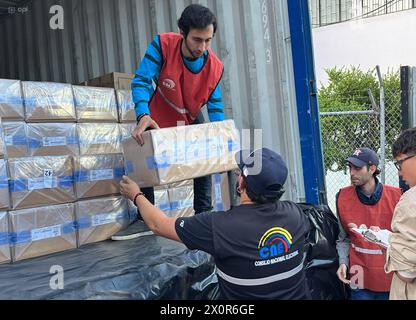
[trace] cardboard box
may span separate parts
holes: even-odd
[[[44,123],[40,124],[27,124],[27,133],[29,149],[29,156],[54,156],[69,155],[74,156],[79,155],[79,147],[76,124],[68,123]]]
[[[10,212],[10,217],[12,237],[12,257],[13,261],[19,261],[25,259],[32,258],[76,248],[76,231],[74,221],[74,204],[65,204],[63,205],[51,206],[13,211]]]
[[[109,197],[107,198],[102,198],[77,202],[75,211],[78,229],[78,246],[102,241],[106,240],[119,231],[127,227],[130,220],[127,202],[123,197]]]
[[[119,125],[120,127],[121,141],[127,140],[128,139],[132,137],[132,134],[137,125],[136,123],[123,123]]]
[[[136,141],[132,138],[123,141],[123,152],[125,159],[126,171],[130,177],[142,187],[162,185],[208,175],[215,173],[233,170],[237,168],[234,158],[235,152],[239,150],[239,135],[232,120],[196,125],[177,127],[146,131],[143,135],[145,142],[144,146],[139,146]]]
[[[72,88],[70,84],[43,82],[22,82],[23,94],[25,106],[25,120],[28,122],[76,122],[76,118],[74,104]]]
[[[81,199],[105,196],[107,196],[120,193],[120,181],[124,173],[124,165],[123,156],[120,154],[110,154],[108,155],[84,156],[76,157],[74,165],[75,186],[77,199]]]
[[[14,120],[18,121],[20,120],[24,120],[24,110],[22,93],[21,86],[21,82],[18,80],[14,80],[0,79],[0,118],[4,120]]]
[[[167,214],[168,216],[173,217],[188,217],[194,215],[193,200],[194,202],[194,192],[193,185],[186,185],[181,187],[173,188],[168,190],[170,202],[171,210]]]
[[[5,145],[3,129],[1,118],[0,119],[0,159],[3,159],[5,155],[6,151],[6,147]]]
[[[0,162],[0,210],[6,209],[10,209],[9,190],[7,168],[6,163],[4,159],[1,159]]]
[[[131,83],[133,79],[135,76],[134,74],[122,73],[118,72],[114,72],[109,74],[98,77],[87,81],[88,85],[88,86],[103,87],[113,88],[117,90],[130,90],[131,88]]]
[[[24,122],[3,122],[2,124],[3,134],[6,151],[7,156],[9,159],[14,158],[26,157],[29,156],[28,142],[27,135],[27,124]]]
[[[95,124],[93,123],[82,123],[77,125],[78,134],[80,147],[80,155],[112,154],[121,153],[121,149],[119,124],[113,123],[108,124],[108,123]]]
[[[231,208],[230,193],[229,184],[228,173],[212,174],[212,205],[214,211],[226,211]]]
[[[114,89],[106,88],[89,87],[77,86],[73,86],[75,108],[78,122],[118,122],[118,109]]]
[[[44,157],[22,158],[12,159],[8,161],[10,177],[10,181],[9,185],[11,198],[11,205],[13,209],[27,208],[57,204],[67,203],[75,201],[73,169],[72,158],[68,156],[62,156],[58,157]]]
[[[133,122],[136,123],[137,119],[135,111],[135,105],[132,98],[132,91],[130,90],[117,90],[116,92],[119,110],[119,119],[121,123],[129,122]]]
[[[5,263],[7,263],[11,261],[11,253],[9,241],[9,237],[8,218],[8,213],[6,212],[0,212],[0,264]]]
[[[154,191],[155,199],[155,206],[159,208],[159,209],[167,214],[170,214],[171,208],[171,206],[168,189],[164,188],[157,190]]]

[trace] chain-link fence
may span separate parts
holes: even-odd
[[[381,94],[369,91],[352,91],[345,94],[345,104],[352,106],[350,111],[321,112],[321,124],[326,180],[326,184],[328,204],[335,213],[336,208],[335,201],[336,194],[340,188],[350,185],[349,173],[345,159],[360,147],[368,147],[376,151],[380,157],[380,169],[385,172],[379,178],[384,178],[386,184],[399,186],[399,179],[397,170],[392,162],[391,145],[400,133],[401,127],[400,99],[401,93],[399,87],[394,89],[387,89],[384,93],[384,102]],[[384,104],[385,125],[380,122],[383,117],[382,108]],[[385,149],[385,156],[383,157],[383,145]],[[372,98],[374,94],[379,97]],[[384,128],[384,134],[380,131]]]

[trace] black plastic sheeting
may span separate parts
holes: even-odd
[[[180,300],[216,300],[219,295],[218,284],[214,262],[211,256],[199,250],[190,251],[182,244],[153,235],[126,241],[107,241],[82,247],[74,250],[11,264],[0,265],[0,299],[110,299],[128,299],[151,300],[159,299]],[[338,258],[336,250],[336,242],[339,231],[337,219],[327,206],[316,206],[301,204],[302,209],[312,223],[306,247],[306,274],[312,298],[318,300],[336,300],[345,299],[349,296],[346,287],[337,279]],[[50,282],[56,274],[50,274],[52,266],[61,266],[64,271],[64,287],[60,290],[51,289]]]
[[[308,237],[308,242],[305,249],[306,255],[305,264],[306,262],[306,275],[312,299],[317,300],[343,300],[348,298],[349,290],[337,277],[336,272],[339,266],[337,250],[336,249],[336,242],[339,232],[338,220],[328,206],[317,206],[306,204],[300,204],[303,211],[308,217],[311,224],[311,228]]]
[[[189,251],[183,244],[152,235],[125,241],[107,241],[60,253],[0,266],[0,299],[22,299],[26,300],[49,299],[90,299],[94,300],[109,299],[129,299],[150,300],[159,299],[182,300],[211,300],[216,298],[218,294],[218,285],[215,273],[215,266],[211,256],[201,251]],[[50,271],[52,266],[61,266],[64,271],[64,286],[62,290],[52,290],[49,282],[56,284]]]

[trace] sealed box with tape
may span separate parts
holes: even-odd
[[[0,118],[7,121],[11,120],[14,121],[20,121],[24,120],[24,110],[22,93],[21,86],[21,81],[17,80],[0,79]]]
[[[11,261],[11,256],[9,231],[8,214],[7,212],[0,212],[0,264],[5,263],[7,263]]]
[[[13,261],[19,261],[25,259],[41,256],[76,248],[76,231],[74,211],[74,204],[64,204],[62,205],[48,206],[44,207],[25,209],[10,212],[11,237],[12,255]]]
[[[5,144],[6,154],[9,159],[14,158],[25,157],[29,156],[28,144],[27,131],[27,124],[24,122],[2,122],[3,135]]]
[[[233,170],[237,168],[234,156],[239,147],[239,134],[232,120],[218,122],[146,131],[143,135],[145,143],[142,147],[132,138],[127,139],[122,142],[123,152],[125,159],[126,173],[137,183],[142,187],[163,185],[204,176],[214,173]]]
[[[10,176],[9,189],[11,197],[11,205],[13,209],[28,208],[49,205],[67,203],[75,201],[74,183],[72,158],[68,156],[61,156],[57,157],[39,157],[10,159],[8,162]]]
[[[130,90],[117,90],[116,93],[118,103],[119,115],[119,119],[121,123],[130,122],[136,122],[135,104],[134,103],[132,99],[132,91]]]
[[[119,124],[115,123],[102,123],[98,124],[90,123],[81,123],[77,125],[80,149],[80,155],[114,154],[121,153],[120,133],[119,128]]]

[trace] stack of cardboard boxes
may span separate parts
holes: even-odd
[[[147,134],[145,146],[141,147],[130,137],[136,121],[130,91],[39,82],[24,82],[0,79],[0,113],[3,118],[0,142],[0,263],[20,260],[75,248],[86,244],[105,240],[128,225],[138,212],[119,193],[119,181],[126,172],[142,186],[158,186],[156,193],[156,205],[172,216],[187,216],[193,214],[193,184],[187,180],[203,175],[234,169],[235,163],[231,160],[238,143],[238,137],[232,120],[217,124],[201,125],[199,129],[189,127],[158,130]],[[226,181],[225,174],[213,178],[213,208],[226,210],[229,206],[228,186],[226,182],[219,188],[220,181]],[[146,166],[140,167],[142,161]],[[162,163],[166,160],[169,165]]]

